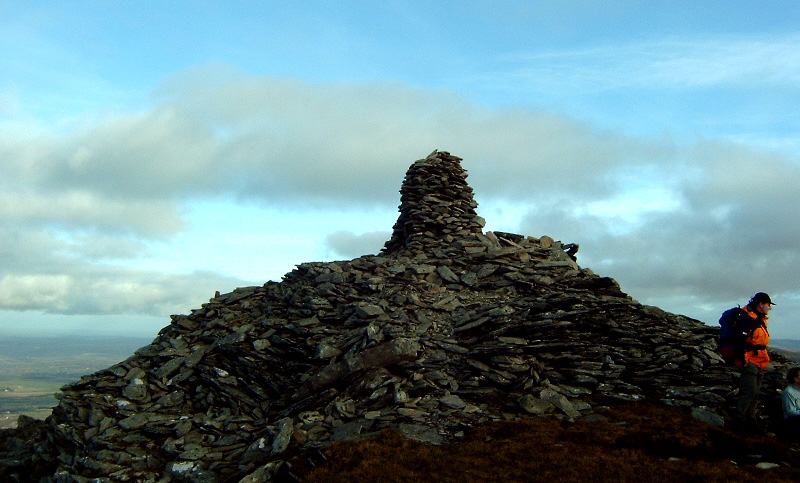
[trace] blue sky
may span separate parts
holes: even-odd
[[[713,323],[721,311],[763,289],[778,303],[772,314],[772,337],[798,338],[800,235],[800,8],[791,2],[244,2],[10,2],[0,3],[0,189],[0,334],[133,334],[153,337],[174,313],[187,313],[220,291],[277,280],[297,263],[352,258],[379,250],[392,233],[404,170],[436,148],[461,156],[487,228],[580,243],[579,264],[614,279],[636,300]]]

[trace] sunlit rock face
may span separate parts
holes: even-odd
[[[0,481],[114,481],[158,482],[181,481],[277,481],[292,461],[315,459],[331,442],[366,438],[392,427],[408,437],[431,444],[456,441],[478,424],[548,415],[565,419],[596,417],[595,408],[620,402],[649,401],[691,408],[698,418],[718,425],[737,382],[716,352],[716,328],[633,301],[612,278],[599,276],[576,263],[578,247],[552,238],[485,232],[458,157],[437,151],[411,165],[401,189],[400,213],[392,235],[380,255],[366,255],[349,261],[301,263],[280,281],[218,294],[188,315],[176,315],[151,343],[117,364],[63,387],[57,405],[48,421],[23,420],[19,430],[0,432]],[[785,359],[778,357],[765,378],[763,409],[778,408]]]

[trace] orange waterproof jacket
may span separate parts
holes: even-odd
[[[770,338],[767,328],[768,316],[763,316],[763,326],[758,324],[746,340],[746,344],[750,344],[753,346],[761,346],[765,348],[754,351],[752,348],[746,348],[745,357],[745,364],[752,363],[762,369],[766,368],[770,360],[766,347],[769,343]],[[751,317],[754,321],[758,319],[758,314],[752,310],[749,306],[745,306],[743,309],[746,314]]]

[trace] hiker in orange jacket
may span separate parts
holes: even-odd
[[[743,362],[736,362],[741,368],[739,398],[737,405],[737,410],[742,421],[751,424],[756,424],[756,413],[758,398],[763,381],[764,371],[768,366],[770,359],[766,349],[770,339],[767,327],[768,314],[774,304],[766,293],[760,292],[755,294],[743,309],[746,314],[752,319],[752,327],[745,341],[745,354]]]

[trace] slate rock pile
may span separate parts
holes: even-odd
[[[252,482],[280,480],[290,474],[293,460],[316,461],[331,442],[367,438],[391,426],[410,438],[432,444],[457,441],[479,423],[535,417],[592,418],[596,408],[622,401],[653,401],[690,408],[699,419],[722,425],[736,379],[716,353],[715,329],[698,321],[638,303],[623,292],[613,279],[600,276],[576,264],[577,245],[508,233],[483,232],[460,159],[439,151],[413,165],[402,188],[403,200],[393,236],[379,255],[367,255],[349,261],[303,263],[278,282],[218,294],[190,314],[175,316],[153,341],[120,363],[63,387],[55,410],[24,442],[13,431],[2,434],[4,445],[15,442],[16,453],[0,453],[0,475],[9,481],[26,481],[21,473],[52,482],[124,481],[147,482]],[[775,404],[783,366],[780,357],[767,377],[765,408]]]
[[[427,157],[412,164],[407,173],[400,191],[401,195],[400,215],[394,226],[392,237],[385,245],[383,253],[391,253],[402,248],[427,250],[436,245],[445,245],[451,243],[453,238],[481,232],[485,222],[475,211],[478,206],[473,197],[472,189],[466,182],[467,173],[460,166],[461,159],[446,152],[435,151]]]

